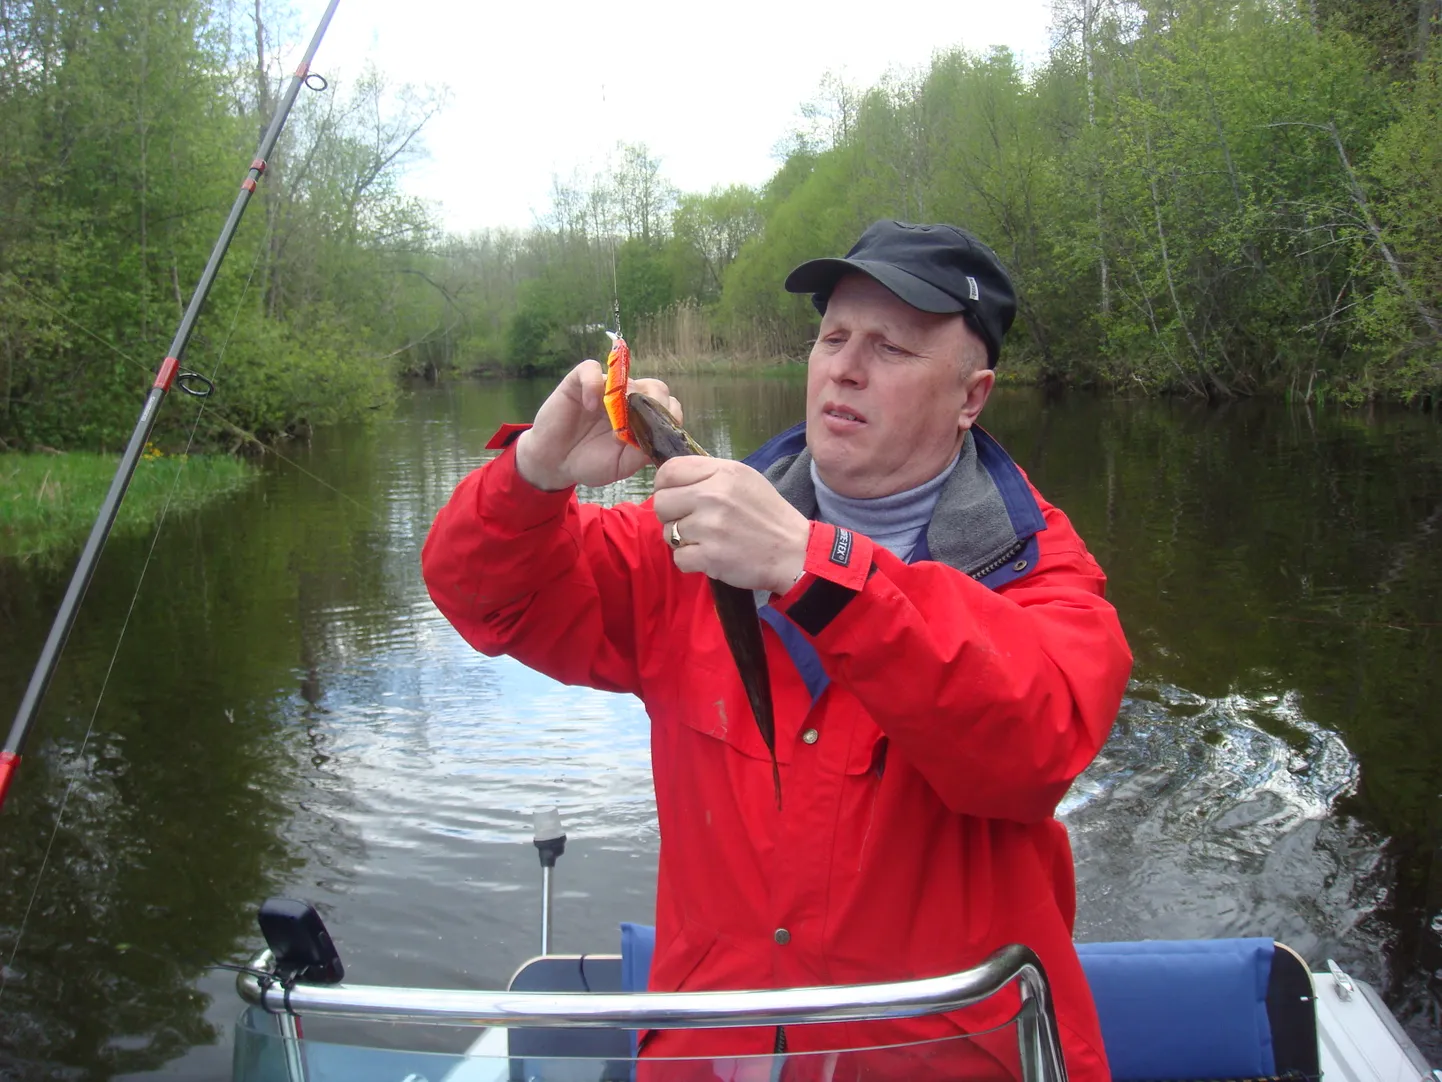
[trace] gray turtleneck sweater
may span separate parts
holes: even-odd
[[[907,560],[922,537],[943,488],[958,463],[959,454],[935,477],[914,488],[882,497],[861,499],[844,496],[829,488],[820,477],[814,460],[809,464],[818,506],[818,518],[822,521],[854,530],[889,550],[900,559]]]

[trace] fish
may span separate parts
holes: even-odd
[[[752,590],[742,589],[713,578],[708,578],[715,608],[761,737],[770,755],[778,811],[782,805],[779,765],[776,754],[774,707],[760,619]],[[690,455],[710,456],[676,421],[666,406],[641,392],[623,393],[629,373],[629,351],[621,337],[613,335],[613,349],[607,363],[607,391],[603,400],[617,437],[642,450],[658,466],[673,458]],[[619,371],[617,387],[622,388],[611,398],[612,373]]]

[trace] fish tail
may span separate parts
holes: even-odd
[[[771,757],[778,811],[781,805],[779,766],[776,754],[774,710],[760,618],[756,610],[753,594],[713,579],[711,585],[715,606],[759,731]]]

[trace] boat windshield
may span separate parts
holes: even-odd
[[[1012,1082],[1036,1075],[1023,1067],[1027,1028],[1034,1017],[1034,1005],[1027,1002],[1008,1024],[982,1033],[887,1047],[708,1059],[623,1058],[583,1055],[506,1055],[506,1032],[495,1029],[477,1042],[475,1031],[457,1035],[452,1048],[444,1051],[445,1037],[431,1026],[355,1024],[355,1034],[342,1034],[334,1024],[306,1028],[308,1037],[284,1036],[275,1017],[253,1006],[245,1010],[236,1029],[233,1082],[584,1082],[878,1082],[903,1079],[909,1082]],[[560,1033],[594,1035],[602,1031],[566,1030]],[[425,1046],[429,1051],[404,1047],[408,1043]],[[371,1042],[345,1044],[347,1038]]]

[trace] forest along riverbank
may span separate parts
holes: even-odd
[[[86,452],[24,453],[0,453],[0,558],[15,558],[23,561],[62,562],[78,548],[90,531],[117,468],[120,456]],[[167,455],[149,447],[140,460],[115,525],[116,536],[146,532],[165,508],[170,514],[195,510],[254,481],[260,470],[249,462],[226,455]]]
[[[205,417],[265,438],[362,416],[390,401],[397,373],[565,371],[579,356],[600,354],[617,303],[639,365],[650,355],[803,356],[818,319],[808,299],[783,292],[786,272],[807,258],[844,253],[874,219],[949,220],[993,246],[1016,280],[1021,308],[1002,367],[1024,360],[1045,381],[1227,399],[1266,391],[1311,400],[1439,402],[1442,388],[1442,30],[1437,3],[1378,0],[1176,0],[1162,12],[1130,0],[1066,0],[1054,6],[1052,49],[1027,64],[1007,50],[939,49],[926,65],[865,88],[827,77],[792,132],[776,132],[781,162],[766,182],[681,193],[661,171],[666,148],[629,144],[569,172],[560,146],[552,198],[530,227],[447,235],[437,209],[406,195],[403,180],[445,95],[388,81],[380,71],[303,95],[216,284],[186,363],[223,377]],[[0,86],[0,325],[0,446],[111,447],[130,429],[137,369],[150,377],[173,328],[170,313],[202,272],[214,229],[276,98],[274,39],[288,21],[268,4],[151,0],[94,17],[86,6],[13,5],[0,25],[3,55],[47,58]],[[232,431],[217,425],[200,436],[221,444]],[[160,419],[161,432],[183,424],[173,409]]]
[[[531,419],[553,380],[415,386],[376,423],[321,429],[237,492],[166,525],[133,612],[129,609],[150,536],[115,537],[91,587],[0,828],[0,1075],[212,1081],[229,1076],[235,975],[206,968],[258,948],[253,907],[273,893],[317,901],[355,982],[499,988],[539,942],[539,882],[529,816],[536,806],[560,806],[571,840],[557,872],[556,950],[615,951],[618,920],[651,920],[657,847],[646,716],[634,698],[560,686],[507,659],[478,656],[433,609],[419,573],[419,550],[431,520],[501,422]],[[1442,739],[1434,716],[1442,679],[1442,424],[1419,413],[1289,409],[1273,400],[1224,407],[1001,388],[987,408],[985,422],[1046,496],[1065,510],[1103,567],[1137,660],[1132,683],[1109,743],[1061,807],[1077,853],[1079,938],[1090,940],[1271,934],[1320,967],[1329,957],[1381,989],[1434,1063],[1442,1060],[1427,988],[1438,959],[1437,777],[1442,777]],[[669,376],[695,438],[714,453],[740,457],[803,415],[804,383],[770,378]],[[14,711],[69,570],[0,559],[0,713]],[[581,496],[601,503],[645,497],[650,474]],[[15,941],[65,794],[69,801],[19,947]],[[457,1035],[422,1026],[427,1047],[450,1047]]]

